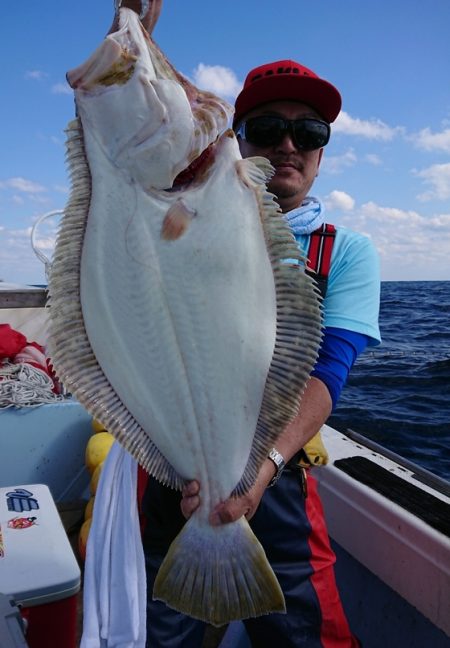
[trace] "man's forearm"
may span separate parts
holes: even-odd
[[[299,413],[296,417],[286,428],[276,442],[276,448],[282,455],[286,462],[288,461],[317,433],[328,418],[331,412],[332,406],[331,398],[328,390],[325,384],[319,378],[311,377],[302,396]]]
[[[274,444],[286,463],[317,433],[328,418],[332,409],[332,401],[327,387],[319,378],[311,377],[308,382],[301,399],[300,409],[298,415],[286,428]],[[254,487],[254,492],[261,496],[275,474],[276,469],[274,463],[268,458],[263,462]]]

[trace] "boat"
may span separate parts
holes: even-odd
[[[344,607],[353,631],[366,648],[450,648],[450,483],[366,438],[349,430],[342,432],[325,425],[321,432],[330,457],[328,465],[312,469],[318,481],[332,545],[336,555],[336,576]],[[2,449],[0,460],[0,487],[20,484],[41,483],[47,484],[58,506],[63,510],[86,497],[89,477],[84,467],[84,453],[87,441],[92,432],[90,415],[69,394],[64,401],[30,408],[7,408],[0,410]],[[20,286],[0,283],[0,322],[6,322],[45,345],[46,315],[45,307],[46,292],[44,287]],[[250,644],[242,622],[233,622],[214,640],[219,648],[249,648]]]
[[[8,407],[0,409],[0,424],[2,451],[0,462],[0,487],[20,483],[44,483],[49,487],[56,502],[61,505],[83,498],[90,480],[84,466],[84,458],[87,441],[92,433],[92,418],[78,402],[69,395],[64,400],[50,404],[45,404],[34,407]],[[47,332],[46,287],[21,285],[0,282],[0,323],[6,323],[26,336],[27,340],[45,346]]]

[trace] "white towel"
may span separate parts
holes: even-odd
[[[316,229],[323,224],[325,208],[321,200],[312,196],[307,196],[300,206],[284,214],[285,219],[291,228],[295,236],[312,233]]]
[[[145,565],[137,506],[137,463],[116,441],[111,448],[103,466],[95,498],[92,525],[88,536],[84,581],[84,626],[80,648],[145,648],[146,638],[146,586]]]

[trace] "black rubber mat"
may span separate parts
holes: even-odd
[[[357,456],[334,461],[334,466],[360,482],[368,486],[391,501],[399,505],[448,537],[450,537],[450,505],[394,474],[365,457]]]

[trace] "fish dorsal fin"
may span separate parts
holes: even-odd
[[[253,187],[259,205],[261,220],[274,276],[277,308],[277,322],[274,352],[266,381],[261,407],[251,451],[243,476],[232,494],[238,496],[248,491],[254,483],[261,465],[278,438],[287,425],[298,414],[301,395],[316,361],[322,337],[321,299],[314,281],[305,273],[306,259],[300,252],[293,234],[281,212],[274,195],[267,191],[265,183],[273,174],[273,169],[267,159],[259,157],[238,161],[238,173],[245,185]]]
[[[91,176],[84,148],[83,130],[79,119],[75,119],[67,127],[67,162],[72,184],[72,191],[58,235],[57,253],[53,262],[49,280],[50,308],[49,351],[53,365],[58,376],[70,392],[76,384],[77,398],[95,418],[101,422],[145,469],[163,483],[174,488],[181,488],[183,481],[120,400],[99,365],[90,344],[83,319],[80,291],[80,271],[81,253],[91,197]]]
[[[274,169],[270,162],[267,158],[260,156],[256,156],[236,161],[236,165],[237,173],[243,183],[250,188],[256,189],[269,181],[274,174]]]

